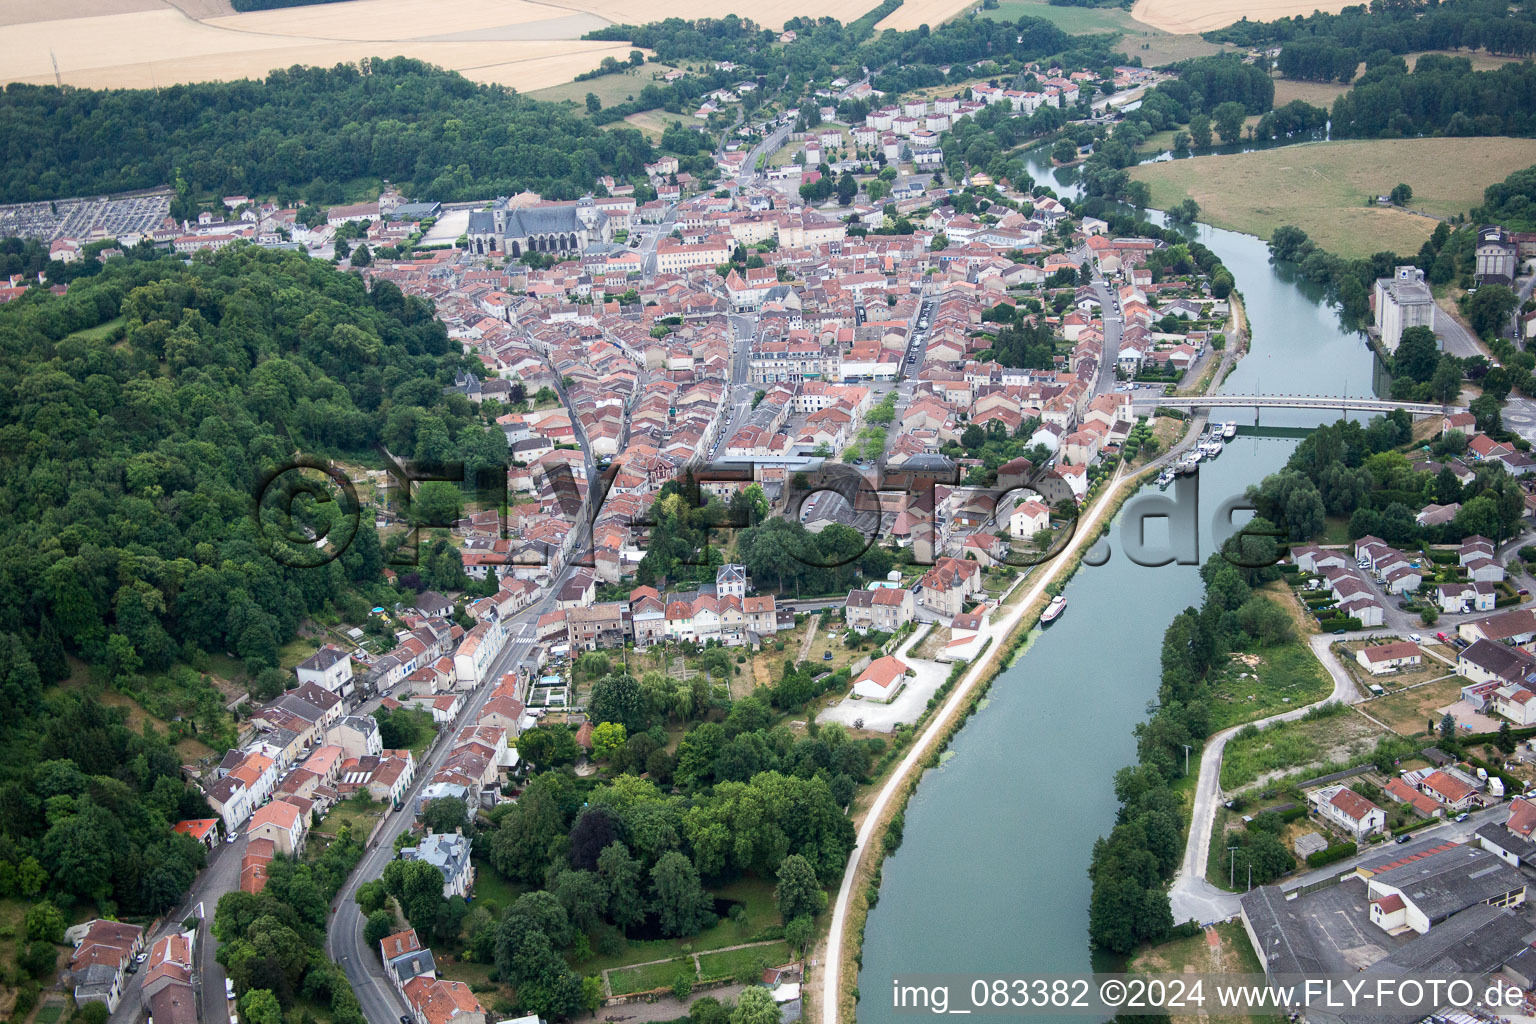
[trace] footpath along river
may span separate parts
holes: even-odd
[[[1066,588],[1067,610],[1050,628],[1036,632],[1026,650],[991,684],[987,704],[956,735],[949,749],[954,756],[924,777],[907,808],[903,846],[885,861],[879,902],[867,918],[857,1018],[864,1024],[901,1020],[892,1005],[892,979],[924,972],[1084,973],[1093,969],[1087,934],[1090,856],[1094,840],[1112,827],[1116,810],[1112,775],[1136,757],[1132,730],[1157,692],[1161,636],[1176,613],[1200,598],[1197,564],[1142,568],[1126,558],[1116,522],[1107,563],[1081,569]],[[1254,237],[1197,224],[1193,237],[1217,253],[1236,278],[1254,334],[1253,346],[1220,389],[1228,393],[1372,395],[1374,356],[1358,336],[1347,334],[1314,288],[1270,263],[1265,243]],[[1220,503],[1283,466],[1296,440],[1240,436],[1216,460],[1202,464],[1199,476],[1200,558],[1209,554],[1213,514]],[[1264,425],[1307,426],[1332,418],[1306,412],[1265,410]],[[1038,158],[1029,171],[1064,196],[1076,190]],[[1234,410],[1221,417],[1252,424],[1253,411]],[[1155,545],[1161,520],[1151,520],[1146,539]]]

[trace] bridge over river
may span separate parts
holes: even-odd
[[[1401,408],[1415,417],[1437,416],[1467,411],[1460,407],[1437,403],[1396,401],[1365,397],[1334,396],[1301,394],[1216,394],[1201,396],[1135,396],[1132,400],[1133,408],[1139,413],[1149,412],[1155,408],[1190,409],[1248,408],[1258,411],[1266,408],[1309,409],[1388,413]]]

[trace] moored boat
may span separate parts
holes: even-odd
[[[1066,599],[1058,594],[1051,602],[1041,617],[1041,625],[1048,625],[1055,621],[1063,612],[1066,606]]]

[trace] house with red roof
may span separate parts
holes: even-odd
[[[273,842],[277,852],[289,856],[294,856],[302,852],[308,829],[308,823],[305,816],[296,805],[285,800],[275,800],[258,809],[252,816],[248,832],[252,839],[265,838]]]
[[[898,694],[911,670],[904,662],[893,656],[887,655],[872,662],[856,680],[853,689],[854,696],[887,703]]]
[[[190,836],[202,843],[211,851],[214,847],[217,841],[219,819],[215,818],[207,819],[190,819],[177,822],[173,827],[173,831]]]
[[[1473,787],[1442,770],[1438,770],[1421,780],[1420,789],[1434,798],[1447,808],[1459,812],[1467,809],[1472,803],[1477,791]]]
[[[1385,812],[1374,803],[1345,786],[1335,785],[1323,787],[1308,794],[1308,801],[1315,813],[1325,820],[1349,833],[1358,840],[1372,833],[1385,830]]]

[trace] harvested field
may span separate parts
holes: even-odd
[[[1281,78],[1275,80],[1275,91],[1274,106],[1279,107],[1298,99],[1325,109],[1331,109],[1333,102],[1341,95],[1349,90],[1349,85],[1338,83],[1322,83]]]
[[[0,80],[48,83],[55,81],[50,52],[55,56],[65,83],[93,87],[154,87],[173,83],[262,77],[273,69],[299,64],[326,66],[377,56],[405,55],[458,71],[475,81],[503,83],[525,90],[557,85],[597,65],[606,56],[626,59],[631,46],[621,42],[579,42],[537,35],[541,21],[526,22],[527,38],[456,42],[368,38],[363,32],[326,37],[345,28],[331,20],[315,24],[321,36],[242,29],[243,20],[279,13],[292,17],[291,30],[306,24],[301,17],[307,11],[385,5],[386,13],[417,0],[361,0],[352,3],[278,12],[260,12],[198,22],[171,8],[7,26],[0,34]],[[442,27],[435,17],[401,19]]]
[[[961,13],[972,4],[975,0],[905,0],[901,7],[876,24],[877,29],[891,29],[905,31],[915,29],[925,23],[932,29]]]
[[[1195,34],[1223,27],[1246,17],[1254,21],[1270,21],[1283,17],[1311,14],[1315,9],[1335,14],[1350,4],[1349,0],[1137,0],[1131,12],[1136,19],[1163,31],[1175,34]]]
[[[1151,185],[1153,206],[1164,209],[1188,196],[1200,203],[1202,220],[1267,239],[1277,227],[1288,224],[1300,227],[1322,247],[1344,257],[1363,257],[1379,251],[1415,252],[1438,223],[1431,215],[1450,216],[1480,203],[1486,186],[1536,162],[1536,140],[1488,138],[1471,147],[1455,139],[1430,139],[1354,141],[1297,145],[1241,154],[1207,156],[1149,164],[1132,169],[1131,176]],[[1365,205],[1366,198],[1387,192],[1400,181],[1413,187],[1413,211]]]
[[[531,91],[557,86],[598,65],[604,57],[626,58],[632,47],[626,42],[581,41],[580,36],[614,22],[646,22],[666,17],[717,17],[730,12],[707,0],[685,0],[639,7],[616,0],[572,0],[557,7],[532,0],[362,0],[235,14],[224,0],[70,0],[46,6],[23,0],[0,0],[0,82],[53,83],[55,57],[63,82],[78,86],[143,88],[198,81],[260,78],[274,69],[298,65],[328,66],[373,57],[407,56],[460,72],[470,79]],[[830,6],[810,0],[775,0],[735,11],[775,30],[789,17],[830,15],[849,22],[867,12],[877,0],[837,0]]]

